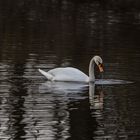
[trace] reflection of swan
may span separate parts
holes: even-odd
[[[87,97],[88,96],[82,96],[84,95],[80,93],[86,93],[88,90],[89,87],[89,97],[90,105],[91,109],[102,109],[103,107],[103,91],[101,90],[97,93],[95,95],[95,84],[91,83],[89,85],[87,84],[78,83],[68,82],[52,82],[48,81],[44,83],[42,83],[39,87],[39,92],[42,93],[54,93],[51,95],[58,95],[58,94],[62,96],[63,97],[62,95],[66,95],[64,97],[70,98],[79,99]]]
[[[44,83],[42,83],[39,87],[39,92],[41,93],[45,93],[49,92],[54,93],[62,93],[60,94],[67,93],[65,94],[70,93],[84,93],[85,91],[86,89],[87,91],[88,85],[88,84],[77,83],[73,82],[54,82],[48,81]]]
[[[92,84],[92,82],[89,86],[89,97],[90,103],[91,107],[90,105],[91,109],[103,109],[103,99],[104,95],[102,90],[99,92],[100,93],[95,95],[95,84]]]
[[[94,70],[94,63],[97,64],[98,68],[99,67],[100,72],[103,72],[102,62],[103,62],[101,58],[102,57],[96,56],[94,56],[91,60],[89,66],[89,76],[86,75],[86,74],[81,71],[77,69],[72,67],[60,68],[56,68],[51,70],[47,72],[43,71],[44,70],[39,69],[39,72],[45,76],[48,80],[53,81],[63,81],[67,82],[65,81],[86,82],[93,82],[95,81]]]

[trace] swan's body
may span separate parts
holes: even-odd
[[[48,81],[50,79],[50,80],[55,81],[68,81],[77,82],[75,81],[80,82],[88,82],[89,80],[89,78],[86,74],[79,70],[75,68],[71,67],[68,67],[64,68],[56,68],[49,71],[48,71],[46,76],[45,74],[47,73],[43,71],[39,69],[40,73],[41,73],[45,76],[48,77],[48,75],[50,75],[49,77],[51,78],[48,79],[47,77]]]
[[[93,82],[95,81],[94,70],[94,63],[96,63],[99,67],[100,71],[102,72],[103,70],[101,66],[102,62],[102,59],[98,56],[94,56],[91,60],[89,66],[89,76],[88,76],[84,73],[81,71],[77,69],[72,67],[60,68],[56,68],[51,70],[47,72],[43,71],[44,70],[39,69],[39,72],[45,76],[48,80],[53,81],[62,81],[69,82],[67,81],[71,82],[69,81],[74,82]]]

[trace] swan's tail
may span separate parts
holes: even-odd
[[[52,80],[53,78],[53,76],[47,72],[44,71],[40,69],[38,69],[41,74],[45,76],[48,80]]]

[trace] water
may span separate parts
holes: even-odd
[[[63,1],[33,1],[31,0],[27,2],[23,1],[11,1],[6,0],[0,2],[0,79],[0,139],[3,140],[89,140],[133,140],[140,139],[140,112],[139,108],[140,104],[139,86],[140,80],[139,66],[140,54],[140,11],[133,9],[122,10],[105,7],[100,2],[78,2],[62,0]],[[38,68],[45,70],[49,70],[58,67],[72,66],[78,68],[88,74],[88,67],[90,59],[95,55],[99,55],[103,58],[105,71],[102,77],[95,67],[96,79],[104,78],[103,81],[97,80],[95,84],[86,85],[73,83],[54,83],[46,82],[45,78],[38,72]],[[118,84],[113,84],[114,80]],[[134,83],[126,83],[130,81]],[[119,80],[124,80],[123,82]]]

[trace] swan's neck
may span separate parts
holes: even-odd
[[[89,65],[89,80],[90,82],[94,82],[95,81],[94,68],[94,59],[92,58]]]

